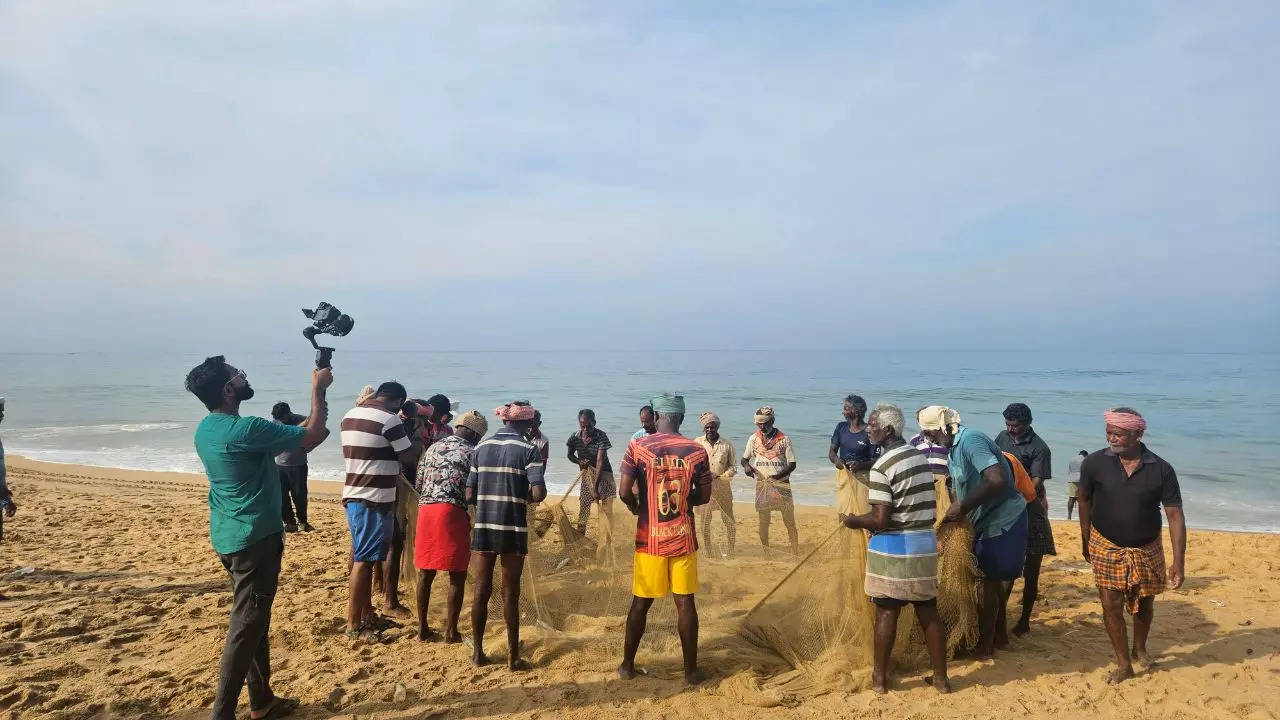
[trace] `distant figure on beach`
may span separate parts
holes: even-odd
[[[453,430],[450,424],[452,404],[448,397],[442,394],[436,394],[424,401],[418,402],[421,427],[420,435],[422,439],[424,451],[437,441],[452,434]]]
[[[779,511],[787,530],[792,553],[799,554],[798,532],[794,514],[794,503],[789,477],[798,467],[790,439],[775,426],[775,414],[772,406],[762,406],[755,411],[754,420],[758,430],[747,441],[742,461],[745,474],[756,479],[756,505],[759,521],[759,536],[763,547],[769,548],[769,530],[772,511]]]
[[[639,412],[639,417],[641,428],[634,433],[630,439],[634,440],[657,433],[656,424],[656,418],[654,410],[650,405],[643,405]]]
[[[625,452],[621,467],[620,498],[637,518],[633,564],[633,598],[626,622],[623,657],[617,673],[625,680],[647,672],[635,667],[635,657],[646,627],[647,614],[654,600],[672,594],[678,612],[678,628],[683,658],[684,679],[687,684],[696,684],[700,679],[697,666],[698,618],[694,595],[699,590],[696,535],[693,506],[706,504],[711,496],[713,480],[707,454],[702,445],[682,436],[679,431],[685,415],[684,397],[672,394],[665,394],[652,400],[657,432],[632,441]]]
[[[285,532],[298,532],[300,528],[307,533],[315,530],[308,521],[308,499],[307,478],[308,472],[307,453],[300,449],[283,452],[275,456],[282,489],[282,516]],[[280,424],[297,426],[306,418],[293,412],[286,402],[277,402],[272,409],[273,420]]]
[[[1080,450],[1077,456],[1070,460],[1067,477],[1068,481],[1067,520],[1071,519],[1073,510],[1078,500],[1080,473],[1084,458],[1088,456],[1088,452],[1084,450]]]
[[[974,653],[978,659],[993,658],[995,649],[1008,646],[1006,606],[1013,581],[1021,575],[1025,558],[1028,528],[1027,503],[1016,487],[1009,462],[991,439],[980,432],[961,425],[958,413],[946,406],[928,406],[919,413],[920,427],[931,443],[948,448],[948,465],[956,500],[944,514],[943,522],[959,522],[967,517],[973,526],[975,559],[983,574],[978,646]]]
[[[566,444],[568,459],[579,466],[582,474],[579,490],[579,512],[576,526],[579,533],[585,534],[593,502],[600,503],[601,514],[611,513],[611,503],[617,492],[612,468],[608,455],[611,443],[606,433],[596,427],[596,417],[593,409],[583,409],[578,412],[579,431],[569,437]]]
[[[1133,663],[1145,670],[1154,664],[1146,648],[1154,613],[1154,596],[1168,588],[1177,589],[1184,583],[1186,528],[1178,479],[1171,465],[1148,449],[1142,441],[1147,422],[1132,408],[1118,407],[1104,412],[1107,448],[1089,455],[1081,466],[1079,494],[1079,516],[1083,556],[1092,564],[1104,615],[1105,626],[1115,654],[1117,666],[1107,677],[1112,685],[1134,676]],[[1167,574],[1161,540],[1162,519],[1159,512],[1162,504],[1168,521],[1174,560]],[[1126,608],[1133,617],[1133,644],[1130,650],[1124,614]]]
[[[734,553],[736,542],[736,528],[733,503],[732,480],[737,470],[737,451],[729,440],[720,435],[721,420],[715,413],[705,412],[699,416],[704,435],[694,439],[708,454],[710,472],[713,479],[711,501],[703,505],[700,517],[702,526],[704,550],[710,552],[712,510],[719,510],[727,535],[727,549],[725,557],[731,557]]]
[[[932,443],[922,431],[912,436],[907,442],[921,452],[929,463],[935,478],[935,482],[941,480],[945,488],[950,492],[951,483],[950,482],[948,462],[948,448]],[[916,410],[915,416],[918,426],[921,412],[927,408],[921,407]]]
[[[270,687],[269,626],[284,547],[281,486],[274,456],[290,450],[311,451],[328,437],[326,391],[333,379],[330,368],[312,372],[310,415],[298,425],[287,425],[239,415],[240,404],[255,394],[244,372],[228,364],[222,355],[208,358],[186,375],[185,386],[211,412],[197,425],[193,443],[209,481],[210,540],[231,580],[233,594],[227,637],[219,665],[219,679],[212,710],[214,720],[234,720],[241,689],[248,683],[250,719],[289,715],[299,704],[297,700],[277,696]]]
[[[503,589],[503,612],[509,649],[508,668],[513,671],[529,670],[532,666],[520,657],[519,631],[521,575],[528,549],[527,505],[545,499],[544,464],[536,447],[525,438],[537,411],[530,404],[518,401],[497,408],[494,413],[504,424],[494,435],[476,445],[466,483],[466,501],[475,506],[475,522],[471,537],[471,552],[476,555],[476,578],[471,611],[473,664],[480,667],[490,662],[482,648],[495,565],[501,561]]]
[[[350,534],[353,564],[350,573],[346,636],[367,643],[377,642],[376,618],[372,603],[372,579],[375,565],[387,560],[393,542],[398,481],[404,467],[416,467],[420,446],[412,442],[400,413],[407,397],[405,389],[399,382],[389,381],[381,384],[372,396],[346,413],[341,422],[341,438],[346,472],[342,496]]]
[[[995,437],[995,442],[1002,452],[1010,453],[1020,462],[1031,478],[1035,491],[1035,499],[1027,504],[1028,522],[1028,538],[1023,574],[1024,581],[1021,617],[1011,630],[1018,637],[1030,631],[1029,623],[1039,588],[1038,580],[1044,555],[1057,555],[1051,525],[1047,516],[1048,504],[1044,482],[1051,477],[1052,467],[1050,447],[1032,429],[1032,412],[1025,403],[1011,403],[1003,412],[1006,427]]]
[[[470,520],[468,516],[465,489],[476,445],[487,432],[488,422],[474,409],[458,418],[454,434],[442,438],[427,449],[418,464],[415,479],[415,489],[418,494],[418,507],[414,545],[414,564],[418,571],[416,582],[416,605],[419,641],[434,640],[438,636],[428,627],[428,611],[431,589],[437,572],[448,572],[449,578],[444,639],[447,644],[461,642],[458,625],[470,556]]]
[[[863,515],[840,514],[840,520],[847,529],[868,529],[872,534],[868,544],[864,591],[876,607],[873,653],[872,690],[882,695],[890,687],[887,674],[901,608],[910,602],[914,607],[933,666],[933,675],[925,680],[942,693],[951,692],[947,674],[947,657],[941,622],[937,609],[937,541],[933,526],[936,513],[935,481],[931,467],[922,453],[903,439],[904,419],[901,409],[891,404],[878,404],[872,411],[867,429],[870,439],[883,451],[869,472],[868,498],[872,511]]]
[[[541,431],[542,419],[541,412],[535,410],[534,418],[530,426],[528,438],[535,446],[543,460],[545,466],[549,461],[549,441]]]
[[[3,443],[0,439],[0,540],[3,540],[3,521],[5,517],[13,518],[18,508],[12,497],[11,491],[7,485]],[[5,398],[0,396],[0,423],[4,418],[4,408]]]
[[[866,401],[858,395],[850,394],[844,400],[842,410],[845,420],[837,423],[832,434],[828,458],[837,469],[844,469],[857,474],[861,478],[865,478],[866,472],[872,467],[877,450],[876,445],[869,440],[864,419],[867,411]]]

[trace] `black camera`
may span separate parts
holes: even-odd
[[[317,334],[328,334],[336,336],[345,336],[353,329],[354,321],[350,316],[343,314],[334,306],[326,302],[321,302],[314,310],[308,309],[302,309],[302,313],[313,323],[303,330],[303,334],[317,351],[316,358],[316,368],[321,369],[331,367],[331,358],[335,348],[319,346],[314,339]]]

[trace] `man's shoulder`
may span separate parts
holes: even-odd
[[[343,420],[370,420],[382,423],[386,423],[391,418],[396,416],[386,410],[381,408],[369,406],[356,406],[343,415]]]

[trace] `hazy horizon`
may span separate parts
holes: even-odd
[[[300,1],[186,5],[147,0],[76,4],[15,0],[0,9],[0,352],[273,348],[302,351],[300,308],[327,299],[356,318],[355,333],[332,343],[342,349],[870,349],[1272,353],[1280,350],[1280,145],[1277,135],[1280,10],[1274,3],[1002,4],[982,9],[954,1],[919,4],[756,3],[741,7],[637,3],[502,4]]]

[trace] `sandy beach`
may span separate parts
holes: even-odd
[[[711,679],[695,689],[681,684],[678,643],[658,602],[639,659],[652,674],[624,684],[614,673],[621,647],[622,617],[574,607],[572,589],[549,581],[536,589],[563,610],[559,627],[525,626],[522,639],[535,671],[513,676],[500,666],[475,669],[464,647],[417,643],[409,626],[389,630],[381,645],[361,646],[342,639],[347,533],[334,484],[312,482],[312,534],[289,535],[272,624],[273,683],[278,692],[302,700],[300,717],[669,718],[720,717],[907,717],[1280,718],[1280,605],[1273,596],[1280,569],[1280,536],[1190,530],[1185,587],[1160,596],[1150,645],[1159,665],[1118,687],[1104,683],[1111,654],[1090,572],[1080,555],[1077,525],[1055,523],[1059,556],[1046,559],[1033,631],[991,662],[956,660],[949,666],[956,694],[941,697],[913,675],[901,677],[891,694],[806,687],[785,680],[795,672],[784,660],[748,643],[738,631],[742,616],[794,565],[794,558],[758,549],[754,513],[744,505],[738,513],[739,560],[703,562],[701,664]],[[228,579],[210,546],[204,477],[41,463],[10,456],[7,469],[20,514],[7,522],[0,550],[0,710],[15,718],[206,717],[213,693],[230,598]],[[832,530],[835,510],[808,506],[798,512],[803,553]],[[491,655],[505,657],[501,621],[489,623]],[[619,533],[630,534],[630,517],[618,514]],[[775,521],[775,544],[786,535]],[[443,603],[437,592],[432,617]],[[1010,602],[1019,602],[1020,582]]]

